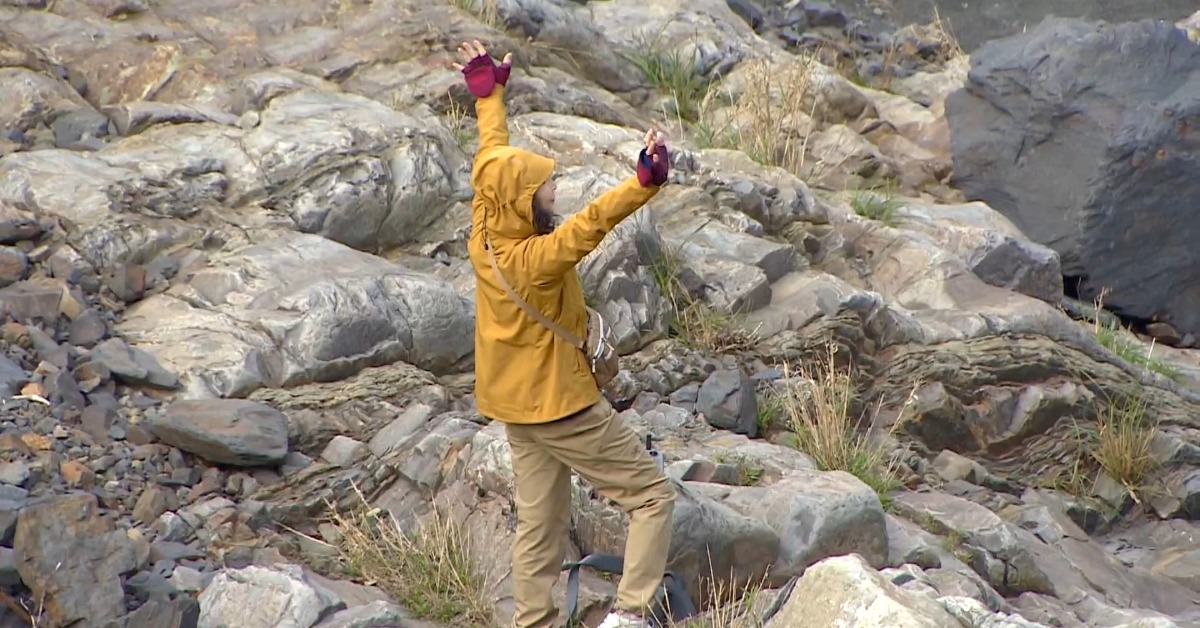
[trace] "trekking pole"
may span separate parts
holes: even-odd
[[[662,453],[655,448],[654,448],[651,435],[647,434],[645,438],[645,447],[649,454],[654,460],[660,471],[665,472],[665,461]]]

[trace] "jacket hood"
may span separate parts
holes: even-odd
[[[521,239],[535,235],[536,231],[533,222],[533,197],[538,188],[551,177],[556,165],[554,160],[523,149],[507,146],[500,146],[487,150],[478,156],[472,169],[471,182],[476,198],[482,202],[473,203],[473,222],[482,222],[487,231],[495,237],[509,239]]]

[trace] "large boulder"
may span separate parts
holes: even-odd
[[[946,99],[956,183],[971,198],[983,200],[1012,220],[1023,232],[1060,253],[1064,276],[1078,278],[1080,297],[1092,300],[1105,288],[1112,290],[1106,303],[1126,316],[1169,321],[1181,332],[1200,332],[1200,293],[1193,288],[1200,276],[1200,248],[1194,247],[1200,228],[1190,217],[1200,188],[1194,169],[1200,138],[1193,130],[1200,121],[1200,48],[1171,23],[1150,20],[1116,25],[1050,17],[1027,33],[988,43],[973,54],[967,84]]]
[[[876,571],[859,555],[851,554],[828,558],[816,564],[804,574],[776,617],[767,626],[771,628],[813,628],[829,626],[855,626],[865,628],[938,628],[957,625],[955,619],[933,599],[902,590]]]
[[[118,328],[135,345],[152,354],[183,379],[187,397],[241,397],[263,386],[277,387],[343,379],[367,367],[402,361],[439,373],[469,369],[473,353],[473,312],[470,304],[444,282],[315,235],[283,232],[276,239],[230,253],[197,270],[187,282],[138,303],[127,311]]]

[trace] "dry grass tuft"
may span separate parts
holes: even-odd
[[[705,301],[693,297],[680,280],[682,262],[677,251],[665,251],[651,267],[655,281],[672,309],[671,333],[692,347],[712,352],[732,352],[749,350],[758,343],[758,335],[740,326],[736,316],[716,312]]]
[[[332,513],[332,522],[342,537],[338,547],[343,566],[352,577],[379,586],[416,617],[461,628],[489,628],[496,625],[494,604],[489,604],[483,574],[476,573],[467,532],[460,523],[435,511],[406,534],[389,513],[369,506],[364,499],[360,508],[348,514]]]
[[[497,0],[449,0],[449,3],[456,8],[474,16],[482,23],[489,28],[498,29],[501,25],[501,21],[498,9],[498,4]]]
[[[765,624],[758,615],[759,611],[757,602],[765,587],[766,575],[757,582],[751,582],[743,586],[734,586],[728,583],[734,578],[717,579],[712,571],[710,559],[709,577],[705,581],[705,589],[702,594],[708,602],[709,610],[697,616],[682,622],[671,622],[670,628],[762,628]]]
[[[936,53],[936,61],[943,64],[967,56],[967,55],[949,23],[941,17],[939,10],[935,6],[933,17],[929,27],[934,33],[935,39],[939,42]]]
[[[448,93],[447,98],[449,105],[444,118],[451,133],[458,145],[464,149],[477,139],[476,121],[468,113],[467,108],[457,102]]]
[[[746,89],[736,96],[716,87],[706,93],[700,104],[700,114],[689,130],[690,137],[702,148],[723,148],[740,150],[752,159],[765,165],[781,167],[795,174],[803,172],[808,140],[815,127],[812,118],[817,101],[811,94],[815,57],[797,57],[794,63],[786,65],[755,61],[746,65]]]
[[[1135,501],[1140,501],[1138,495],[1146,490],[1146,481],[1157,468],[1159,464],[1153,453],[1153,444],[1157,422],[1150,412],[1143,396],[1122,396],[1108,401],[1097,417],[1097,431],[1095,441],[1090,453],[1102,470],[1124,487]]]
[[[781,397],[784,415],[798,438],[800,449],[810,456],[820,469],[828,471],[838,470],[850,473],[875,490],[885,505],[890,504],[889,493],[901,486],[900,464],[884,445],[873,442],[869,434],[859,433],[859,423],[870,426],[880,407],[875,407],[873,413],[853,413],[857,391],[849,368],[837,368],[834,359],[837,349],[831,344],[827,358],[815,369],[801,367],[798,375],[803,381],[789,385]],[[784,366],[785,378],[791,380],[790,368]]]
[[[1073,451],[1067,466],[1056,470],[1042,479],[1040,483],[1044,487],[1065,492],[1082,498],[1103,497],[1098,491],[1101,479],[1105,476],[1120,485],[1134,502],[1142,503],[1142,497],[1158,490],[1151,481],[1162,466],[1153,450],[1158,420],[1152,415],[1146,399],[1140,393],[1115,395],[1099,404],[1096,409],[1096,425],[1074,425],[1067,447]]]
[[[7,608],[9,612],[15,616],[16,621],[23,623],[31,628],[37,628],[43,624],[41,622],[45,615],[44,606],[44,601],[45,593],[43,592],[42,600],[39,604],[36,610],[30,609],[28,604],[24,601],[11,596],[2,589],[0,589],[0,606]]]

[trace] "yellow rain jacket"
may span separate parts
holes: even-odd
[[[537,235],[532,221],[534,192],[551,176],[555,168],[554,160],[509,145],[503,86],[497,85],[492,94],[475,102],[480,140],[470,179],[474,192],[469,253],[476,277],[475,390],[477,409],[482,416],[507,423],[524,424],[546,423],[569,416],[598,402],[601,396],[582,352],[529,316],[508,297],[493,273],[485,243],[490,235],[499,268],[514,291],[533,308],[581,338],[586,336],[586,315],[584,295],[574,267],[620,222],[654,197],[660,187],[642,187],[635,174],[570,217],[548,235]]]

